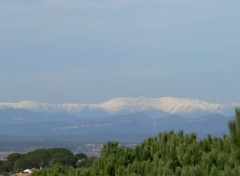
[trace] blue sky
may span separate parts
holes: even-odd
[[[240,25],[239,21],[240,15],[240,1],[206,0],[152,0],[148,1],[136,0],[54,0],[29,1],[5,0],[0,2],[0,101],[14,102],[24,100],[32,100],[41,102],[60,103],[66,102],[89,103],[98,103],[114,97],[160,97],[165,96],[194,98],[218,103],[240,102],[240,83],[239,79],[240,71]]]

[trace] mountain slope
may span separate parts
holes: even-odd
[[[131,112],[141,112],[153,110],[156,110],[174,114],[181,113],[187,113],[203,111],[208,112],[224,114],[240,104],[224,104],[210,103],[203,101],[185,98],[175,98],[169,97],[155,98],[151,98],[139,97],[137,98],[117,98],[98,104],[59,104],[39,103],[31,101],[24,101],[16,103],[10,103],[4,102],[0,103],[0,108],[4,109],[8,108],[9,109],[24,109],[42,111],[63,111],[70,112],[93,111],[103,111],[108,113]]]

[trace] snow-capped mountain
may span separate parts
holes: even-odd
[[[131,141],[140,141],[150,135],[154,135],[161,131],[174,129],[175,131],[182,130],[188,133],[195,132],[200,135],[204,136],[209,133],[218,136],[228,132],[227,123],[233,118],[234,108],[240,104],[226,104],[210,103],[198,100],[183,98],[161,97],[163,98],[151,98],[139,97],[137,98],[115,98],[99,104],[57,104],[41,103],[30,101],[24,101],[16,103],[10,103],[4,102],[0,103],[0,141],[2,136],[7,136],[7,142],[10,138],[14,141],[20,141],[31,138],[38,142],[45,138],[51,141],[56,140],[61,140],[64,142],[70,139],[80,141],[106,141],[110,140]]]
[[[175,98],[169,97],[155,98],[151,98],[139,97],[137,98],[115,98],[99,104],[59,104],[39,103],[32,101],[24,101],[16,103],[10,103],[4,102],[0,103],[0,108],[5,109],[5,108],[12,109],[20,109],[46,111],[53,111],[80,112],[86,110],[97,110],[104,111],[108,113],[131,112],[142,112],[152,110],[156,110],[174,114],[185,113],[189,113],[201,111],[224,114],[228,110],[240,105],[235,103],[229,104],[208,103],[208,102],[193,99],[185,98]]]
[[[159,110],[170,113],[185,113],[190,112],[202,110],[200,111],[219,112],[220,112],[228,106],[224,105],[218,104],[213,104],[198,100],[188,99],[179,99],[170,97],[156,98],[150,98],[140,97],[138,98],[119,98],[110,100],[99,105],[101,108],[109,112],[116,112],[124,110],[128,110],[134,112],[140,112],[148,110]]]

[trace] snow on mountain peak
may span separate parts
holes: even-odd
[[[101,104],[99,106],[103,109],[110,112],[115,112],[123,110],[138,111],[142,111],[148,104],[149,103],[147,98],[141,97],[137,97],[139,98],[118,98],[112,99]]]
[[[186,112],[185,113],[199,110],[204,111],[208,111],[213,112],[221,110],[223,107],[223,105],[217,104],[208,103],[204,101],[197,100],[186,98],[178,98],[166,97],[162,97],[164,98],[159,98],[155,104],[157,109],[159,108],[167,112],[175,113],[184,112]]]
[[[38,108],[38,103],[33,101],[20,101],[22,102],[12,103],[4,102],[0,103],[0,107],[6,108],[21,109],[34,109]]]
[[[225,105],[209,103],[204,101],[186,98],[174,98],[170,97],[154,98],[136,97],[138,98],[115,98],[99,104],[57,104],[39,103],[32,101],[24,101],[16,103],[5,103],[7,102],[0,103],[0,108],[24,109],[35,110],[43,110],[66,111],[70,111],[79,112],[86,109],[93,110],[100,110],[108,112],[113,113],[124,111],[129,112],[141,112],[147,110],[158,110],[170,113],[187,113],[197,111],[220,112],[227,108],[233,108],[237,106],[237,104],[229,104]]]
[[[140,97],[136,98],[118,98],[110,100],[101,104],[100,106],[104,109],[108,111],[113,112],[119,111],[124,109],[128,109],[132,111],[156,110],[161,110],[170,113],[185,113],[195,111],[197,110],[214,112],[222,109],[224,105],[217,104],[213,104],[198,100],[191,99],[185,98],[186,99],[168,97],[156,98],[151,98]]]

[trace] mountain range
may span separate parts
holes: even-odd
[[[238,103],[224,104],[210,103],[203,101],[193,99],[183,98],[161,97],[163,98],[151,98],[140,97],[136,98],[117,98],[98,104],[77,104],[69,103],[59,104],[39,103],[32,101],[23,101],[16,103],[12,103],[4,102],[0,103],[0,109],[19,109],[49,111],[57,111],[76,112],[80,112],[86,110],[97,110],[104,111],[110,113],[117,113],[122,111],[127,112],[143,112],[149,110],[157,110],[175,114],[178,113],[188,113],[197,111],[201,111],[218,113],[223,114],[227,112],[231,109],[239,105]]]
[[[161,131],[174,129],[175,131],[182,130],[188,133],[193,132],[197,132],[199,137],[203,137],[210,133],[216,137],[224,133],[228,134],[228,129],[227,125],[228,121],[234,117],[234,108],[240,105],[236,103],[224,104],[210,103],[198,100],[184,98],[161,97],[163,98],[151,98],[139,97],[137,98],[117,98],[98,104],[59,104],[39,103],[31,101],[24,101],[16,103],[12,103],[4,102],[0,103],[0,141],[5,141],[0,144],[0,149],[12,146],[25,146],[27,147],[40,145],[45,146],[51,143],[59,143],[63,142],[68,144],[72,141],[83,142],[105,142],[109,140],[118,140],[122,142],[136,142],[140,141],[148,136],[156,134]],[[16,144],[16,141],[21,142]]]

